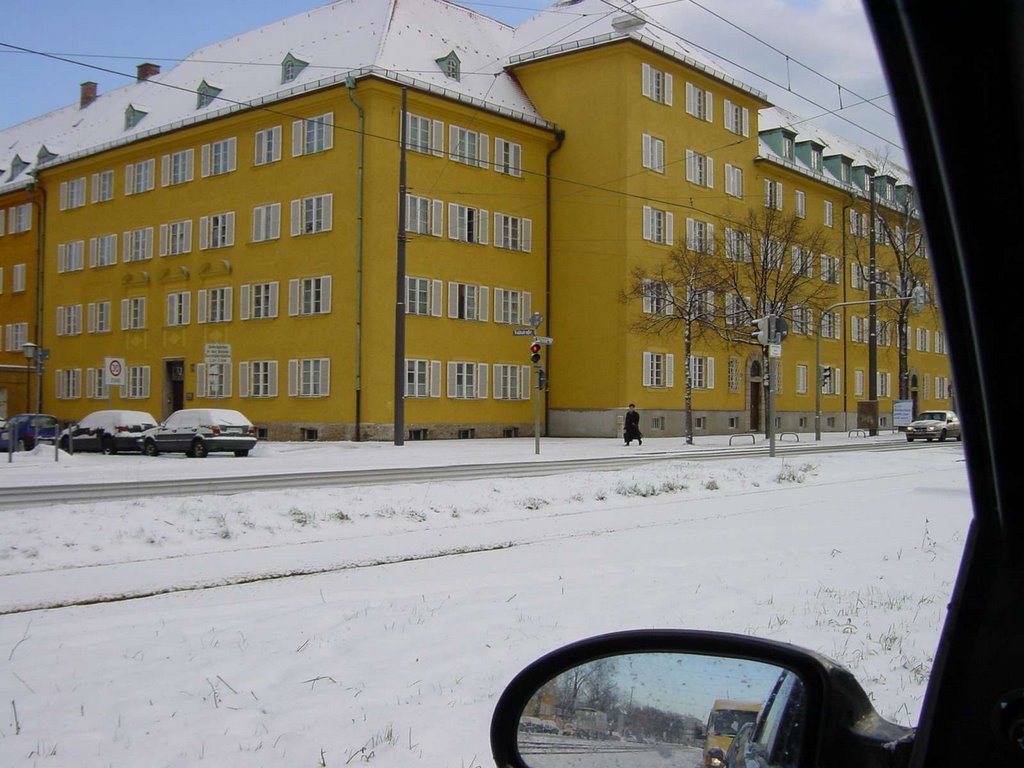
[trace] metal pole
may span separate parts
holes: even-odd
[[[536,395],[534,405],[534,424],[535,446],[535,454],[540,456],[540,451],[541,400],[543,391],[541,380],[542,379],[541,368],[538,364],[534,366],[536,382]]]
[[[875,191],[875,186],[872,179],[869,184],[870,192],[869,262],[870,283],[869,288],[869,298],[871,302],[869,309],[869,357],[868,361],[869,389],[869,400],[875,403],[876,410],[872,428],[869,429],[869,436],[877,436],[877,308],[876,304],[877,296],[877,277],[876,242],[875,231],[876,227],[877,205]]]
[[[396,287],[395,330],[394,391],[394,445],[399,446],[404,445],[404,434],[405,356],[406,240],[406,134],[407,112],[407,88],[403,87],[401,105],[400,152]]]

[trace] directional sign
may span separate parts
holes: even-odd
[[[125,362],[124,358],[107,357],[104,364],[105,378],[105,382],[108,386],[117,385],[124,386],[124,374]]]
[[[534,336],[534,343],[549,345],[553,344],[553,338],[549,337],[539,336]]]
[[[515,336],[532,336],[535,332],[533,328],[517,328],[512,330],[512,334]]]

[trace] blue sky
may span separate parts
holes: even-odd
[[[649,9],[682,38],[734,63],[736,76],[767,94],[772,101],[807,117],[820,118],[826,127],[873,150],[885,152],[899,160],[899,137],[884,95],[888,91],[873,54],[873,45],[858,0],[636,0],[637,7]],[[79,61],[73,64],[0,46],[0,129],[78,101],[80,82],[95,80],[102,94],[131,82],[137,64],[148,60],[166,69],[195,49],[323,4],[322,0],[276,0],[272,4],[250,0],[183,0],[141,3],[136,0],[7,0],[0,42]],[[548,5],[551,0],[490,1],[461,3],[511,24],[517,24]],[[879,96],[876,105],[850,106]],[[844,120],[827,115],[841,106]]]

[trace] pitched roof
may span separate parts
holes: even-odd
[[[505,52],[512,46],[512,27],[446,0],[339,0],[197,50],[165,72],[97,96],[85,109],[75,103],[0,132],[0,191],[23,184],[38,164],[37,155],[41,144],[60,155],[59,162],[231,112],[276,102],[295,94],[346,82],[346,77],[380,76],[542,125],[547,125],[505,67]],[[455,80],[442,71],[437,61],[454,51],[461,62],[461,77]],[[306,64],[291,82],[282,83],[282,64],[289,53]],[[196,91],[204,81],[221,89],[209,105],[200,108]],[[136,125],[126,128],[125,112],[130,106],[146,113]],[[30,163],[13,178],[11,161],[16,154]]]

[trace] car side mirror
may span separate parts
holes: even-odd
[[[493,757],[498,768],[575,768],[581,765],[645,766],[656,758],[659,765],[747,765],[748,758],[760,766],[795,768],[816,765],[906,766],[915,731],[881,719],[850,672],[823,656],[786,644],[745,636],[686,630],[637,630],[598,636],[563,647],[530,664],[510,682],[494,707],[490,732]],[[742,744],[743,755],[729,754]],[[747,738],[732,741],[741,730]]]

